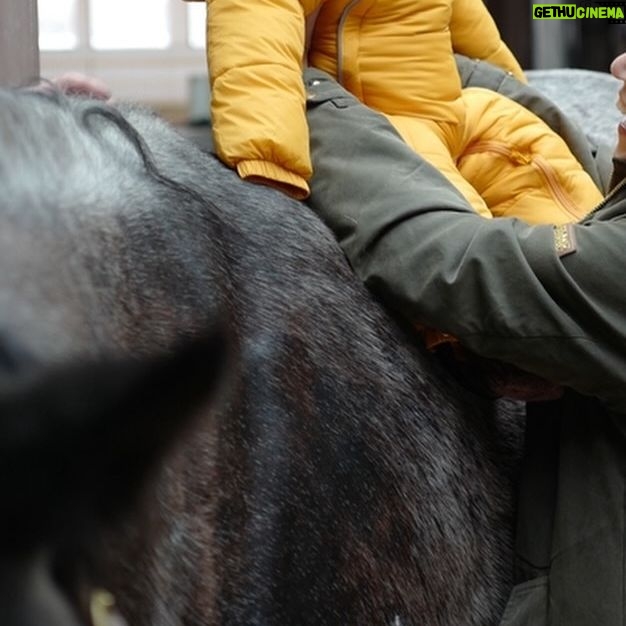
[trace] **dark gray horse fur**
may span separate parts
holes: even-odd
[[[1,626],[64,625],[63,610],[79,623],[91,584],[112,590],[129,626],[290,625],[486,626],[497,623],[511,587],[514,484],[522,441],[519,406],[491,400],[465,388],[383,309],[355,279],[331,234],[306,206],[269,189],[248,184],[145,111],[27,93],[0,92],[0,398],[0,438],[30,451],[49,450],[31,460],[51,480],[25,499],[23,477],[31,475],[7,442],[3,484],[24,513],[51,520],[50,525],[12,523],[0,543],[14,569],[0,572]],[[230,360],[224,386],[207,400],[198,386],[211,389],[225,359]],[[59,606],[56,621],[42,621],[25,607],[46,606]],[[24,598],[16,606],[9,572],[25,569],[19,588]],[[176,423],[189,424],[161,465],[154,464],[175,437]],[[136,445],[137,463],[129,462],[131,445]],[[73,471],[59,471],[59,455]],[[32,580],[46,578],[45,593]],[[151,439],[152,428],[167,435]]]

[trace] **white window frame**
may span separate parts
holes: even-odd
[[[41,50],[41,75],[46,78],[53,78],[67,72],[76,71],[102,79],[112,90],[117,99],[143,102],[154,106],[185,107],[189,99],[191,81],[207,76],[205,50],[192,48],[188,43],[187,22],[187,2],[180,0],[169,0],[171,32],[171,42],[168,48],[160,50],[94,50],[89,44],[88,0],[78,0],[78,46],[71,51]]]

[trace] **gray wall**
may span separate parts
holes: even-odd
[[[497,25],[503,39],[516,57],[523,68],[530,68],[532,63],[531,18],[531,2],[539,3],[543,0],[485,0],[488,9]]]
[[[39,61],[37,15],[37,0],[0,0],[0,86],[22,86],[31,82],[39,76]]]

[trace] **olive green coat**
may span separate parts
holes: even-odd
[[[501,626],[624,626],[625,568],[624,530],[626,382],[626,187],[620,182],[603,204],[577,225],[555,228],[549,225],[530,226],[511,218],[487,220],[477,215],[441,175],[406,146],[384,118],[364,107],[325,74],[310,69],[305,76],[314,171],[311,205],[332,228],[357,275],[392,308],[405,318],[447,331],[479,355],[509,362],[571,389],[560,400],[528,405],[527,446],[521,480],[516,547],[516,583],[502,619]],[[584,136],[535,91],[487,64],[459,59],[464,83],[494,88],[527,105],[565,136],[572,150],[602,188],[608,185],[607,155],[593,154]]]

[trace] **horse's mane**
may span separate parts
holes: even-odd
[[[69,97],[51,86],[43,90],[0,90],[0,146],[0,186],[8,185],[7,173],[15,174],[17,161],[26,161],[30,172],[39,171],[41,179],[59,180],[71,174],[71,167],[81,166],[100,176],[117,177],[126,167],[141,168],[151,181],[206,205],[206,200],[197,191],[165,175],[159,170],[148,146],[140,134],[118,109],[106,103],[79,97]]]

